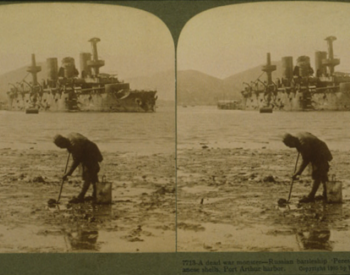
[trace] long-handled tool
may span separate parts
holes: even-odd
[[[288,200],[283,199],[279,199],[278,202],[278,203],[280,206],[284,206],[289,203],[292,191],[293,184],[294,182],[294,178],[292,178],[290,189],[289,196],[288,195]],[[293,175],[294,175],[296,171],[299,158],[300,154],[299,152],[296,160],[295,167]]]
[[[59,195],[57,200],[57,204],[59,202],[61,195],[63,187],[64,181],[64,179],[62,179],[60,190]],[[65,170],[64,174],[66,174],[69,161],[70,155],[70,154],[69,152],[67,159]]]
[[[49,199],[48,203],[49,205],[52,204],[50,205],[54,204],[58,204],[60,199],[63,187],[64,181],[64,179],[62,179],[60,190],[58,197],[58,199],[57,200],[51,199]],[[69,152],[67,159],[65,170],[64,174],[66,174],[69,161],[70,155],[70,154]]]
[[[294,178],[292,178],[290,190],[288,199],[288,203],[290,201],[291,193],[292,193],[292,189],[294,181]],[[297,166],[300,154],[299,152],[297,158],[295,165],[295,167],[293,175],[296,173]]]

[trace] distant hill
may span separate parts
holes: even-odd
[[[177,74],[177,105],[213,105],[216,101],[216,97],[220,95],[220,93],[223,89],[223,82],[222,80],[195,70],[188,70],[184,71],[179,71]]]
[[[266,80],[266,75],[261,70],[262,65],[253,68],[233,75],[223,79],[216,78],[198,71],[190,70],[180,71],[178,72],[177,91],[177,105],[216,105],[218,99],[228,99],[241,100],[241,92],[244,88],[243,82],[249,83],[260,77],[262,81]],[[273,79],[281,77],[282,73],[281,66],[281,61],[277,62],[272,62],[273,65],[277,65],[277,70],[273,72]]]
[[[130,88],[136,90],[157,90],[157,95],[160,100],[170,100],[175,101],[175,74],[174,70],[170,70],[158,73],[151,76],[143,76],[125,79],[125,82],[130,82]]]
[[[262,71],[262,65],[253,68],[233,75],[224,79],[223,80],[224,84],[223,85],[226,93],[230,95],[235,99],[241,99],[241,92],[245,86],[243,82],[249,83],[259,78],[262,81],[268,80],[267,79],[266,73]],[[281,78],[282,74],[282,70],[281,61],[276,62],[271,62],[272,64],[277,66],[277,70],[272,72],[272,76],[273,80],[279,78]]]
[[[11,71],[2,75],[0,75],[0,100],[2,101],[7,100],[7,96],[6,94],[8,90],[9,92],[10,87],[9,83],[15,83],[23,80],[24,79],[28,82],[32,82],[32,76],[26,71],[27,67],[27,66],[20,68],[16,70]],[[47,75],[46,66],[42,65],[45,63],[37,63],[37,65],[42,67],[42,71],[38,73],[38,81],[42,80]]]

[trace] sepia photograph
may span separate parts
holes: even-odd
[[[350,206],[350,137],[346,124],[350,117],[350,34],[350,0],[342,1],[150,0],[96,2],[6,2],[0,5],[0,31],[2,39],[0,52],[0,274],[43,274],[121,275],[188,274],[247,274],[251,275],[350,274]]]
[[[2,39],[0,50],[0,153],[1,171],[0,192],[1,196],[0,225],[0,253],[127,252],[174,252],[176,248],[175,235],[176,212],[175,195],[175,50],[171,33],[165,24],[155,15],[135,8],[112,5],[67,3],[26,3],[0,5],[0,31]]]
[[[346,125],[350,117],[350,54],[348,48],[350,41],[348,33],[350,5],[346,3],[324,2],[294,2],[244,3],[213,8],[198,14],[188,21],[180,34],[177,50],[177,246],[179,252],[293,252],[302,251],[317,252],[349,251],[349,225],[350,221],[349,194],[349,160],[350,140]]]

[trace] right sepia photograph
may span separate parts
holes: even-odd
[[[350,169],[350,136],[346,126],[350,118],[350,37],[348,29],[350,22],[350,3],[308,2],[271,2],[228,5],[211,9],[196,15],[184,27],[179,38],[177,49],[177,252],[225,252],[230,251],[249,252],[336,251],[350,251]]]

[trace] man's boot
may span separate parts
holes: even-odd
[[[314,180],[311,191],[307,197],[303,197],[301,200],[299,200],[300,203],[304,203],[313,202],[315,199],[315,195],[320,185],[321,181],[319,180]]]
[[[89,187],[91,183],[88,181],[84,181],[84,183],[81,191],[78,197],[79,198],[83,200],[87,191],[88,191]]]
[[[79,197],[73,197],[73,199],[68,202],[70,203],[80,203],[84,202],[84,199],[85,195],[89,188],[90,184],[90,182],[86,181],[85,180],[81,191],[78,196]]]

